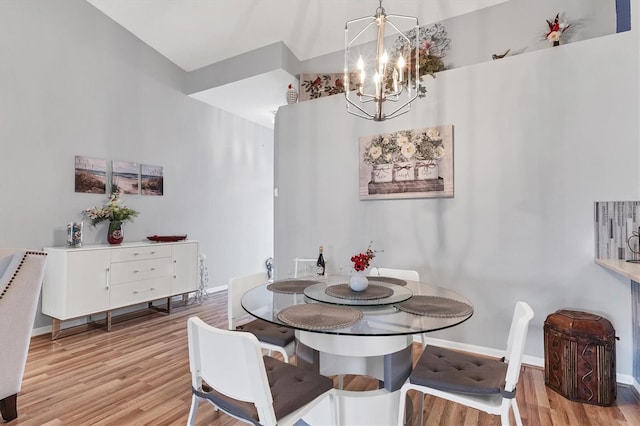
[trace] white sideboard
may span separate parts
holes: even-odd
[[[63,321],[99,313],[106,313],[106,329],[111,330],[111,311],[116,309],[161,299],[167,298],[167,311],[171,308],[170,297],[198,290],[198,241],[185,240],[176,242],[130,242],[119,245],[88,245],[80,248],[64,247],[43,248],[48,255],[42,293],[42,313],[53,318],[52,338],[56,338],[61,330],[61,322]]]

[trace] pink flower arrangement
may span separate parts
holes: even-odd
[[[117,190],[110,195],[107,204],[102,207],[94,207],[84,210],[83,212],[91,221],[91,225],[93,226],[103,221],[117,222],[132,221],[134,217],[138,216],[138,212],[130,208],[123,205],[120,198],[121,194],[121,190]]]

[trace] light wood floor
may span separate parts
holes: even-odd
[[[209,324],[223,328],[227,326],[226,311],[226,291],[210,296],[206,304],[177,309],[170,315],[158,314],[117,324],[110,333],[94,330],[52,341],[48,335],[33,337],[21,392],[18,398],[18,418],[10,426],[55,425],[185,425],[190,403],[190,379],[187,344],[186,321],[189,316],[197,315]],[[634,392],[628,387],[619,385],[617,403],[610,408],[572,402],[545,387],[543,369],[525,366],[519,383],[517,397],[524,425],[577,426],[640,425],[640,403]],[[428,396],[425,400],[425,425],[499,425],[499,418]],[[209,404],[203,404],[198,414],[197,425],[236,425],[243,424],[223,414],[214,412]],[[375,389],[377,382],[366,378],[347,375],[344,387],[351,390]],[[414,345],[414,360],[420,355],[420,345]]]

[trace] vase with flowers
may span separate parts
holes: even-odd
[[[372,241],[364,253],[359,253],[351,257],[351,261],[353,262],[353,270],[349,278],[349,287],[354,291],[364,291],[368,286],[368,280],[365,274],[366,269],[370,266],[371,261],[375,256],[376,251],[371,249]]]
[[[127,221],[132,221],[134,217],[138,216],[138,212],[122,204],[120,190],[116,190],[110,195],[106,205],[99,207],[95,206],[84,211],[84,215],[90,219],[92,227],[103,221],[109,221],[107,240],[110,244],[120,244],[123,240],[123,223]]]

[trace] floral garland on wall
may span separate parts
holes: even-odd
[[[447,68],[442,61],[451,46],[445,28],[442,24],[438,23],[431,26],[424,26],[419,28],[419,38],[418,65],[420,80],[425,75],[432,75]],[[312,99],[343,93],[345,92],[344,73],[324,73],[320,74],[300,74],[300,101]],[[403,37],[398,36],[393,45],[390,57],[394,63],[402,53],[407,62],[407,72],[415,76],[415,48],[411,48]],[[355,88],[358,81],[358,76],[354,72],[350,77],[349,86]],[[385,78],[388,88],[392,87],[393,76],[391,68]],[[426,91],[424,87],[418,86],[419,96],[424,98]],[[406,33],[408,38],[415,39],[415,29]]]

